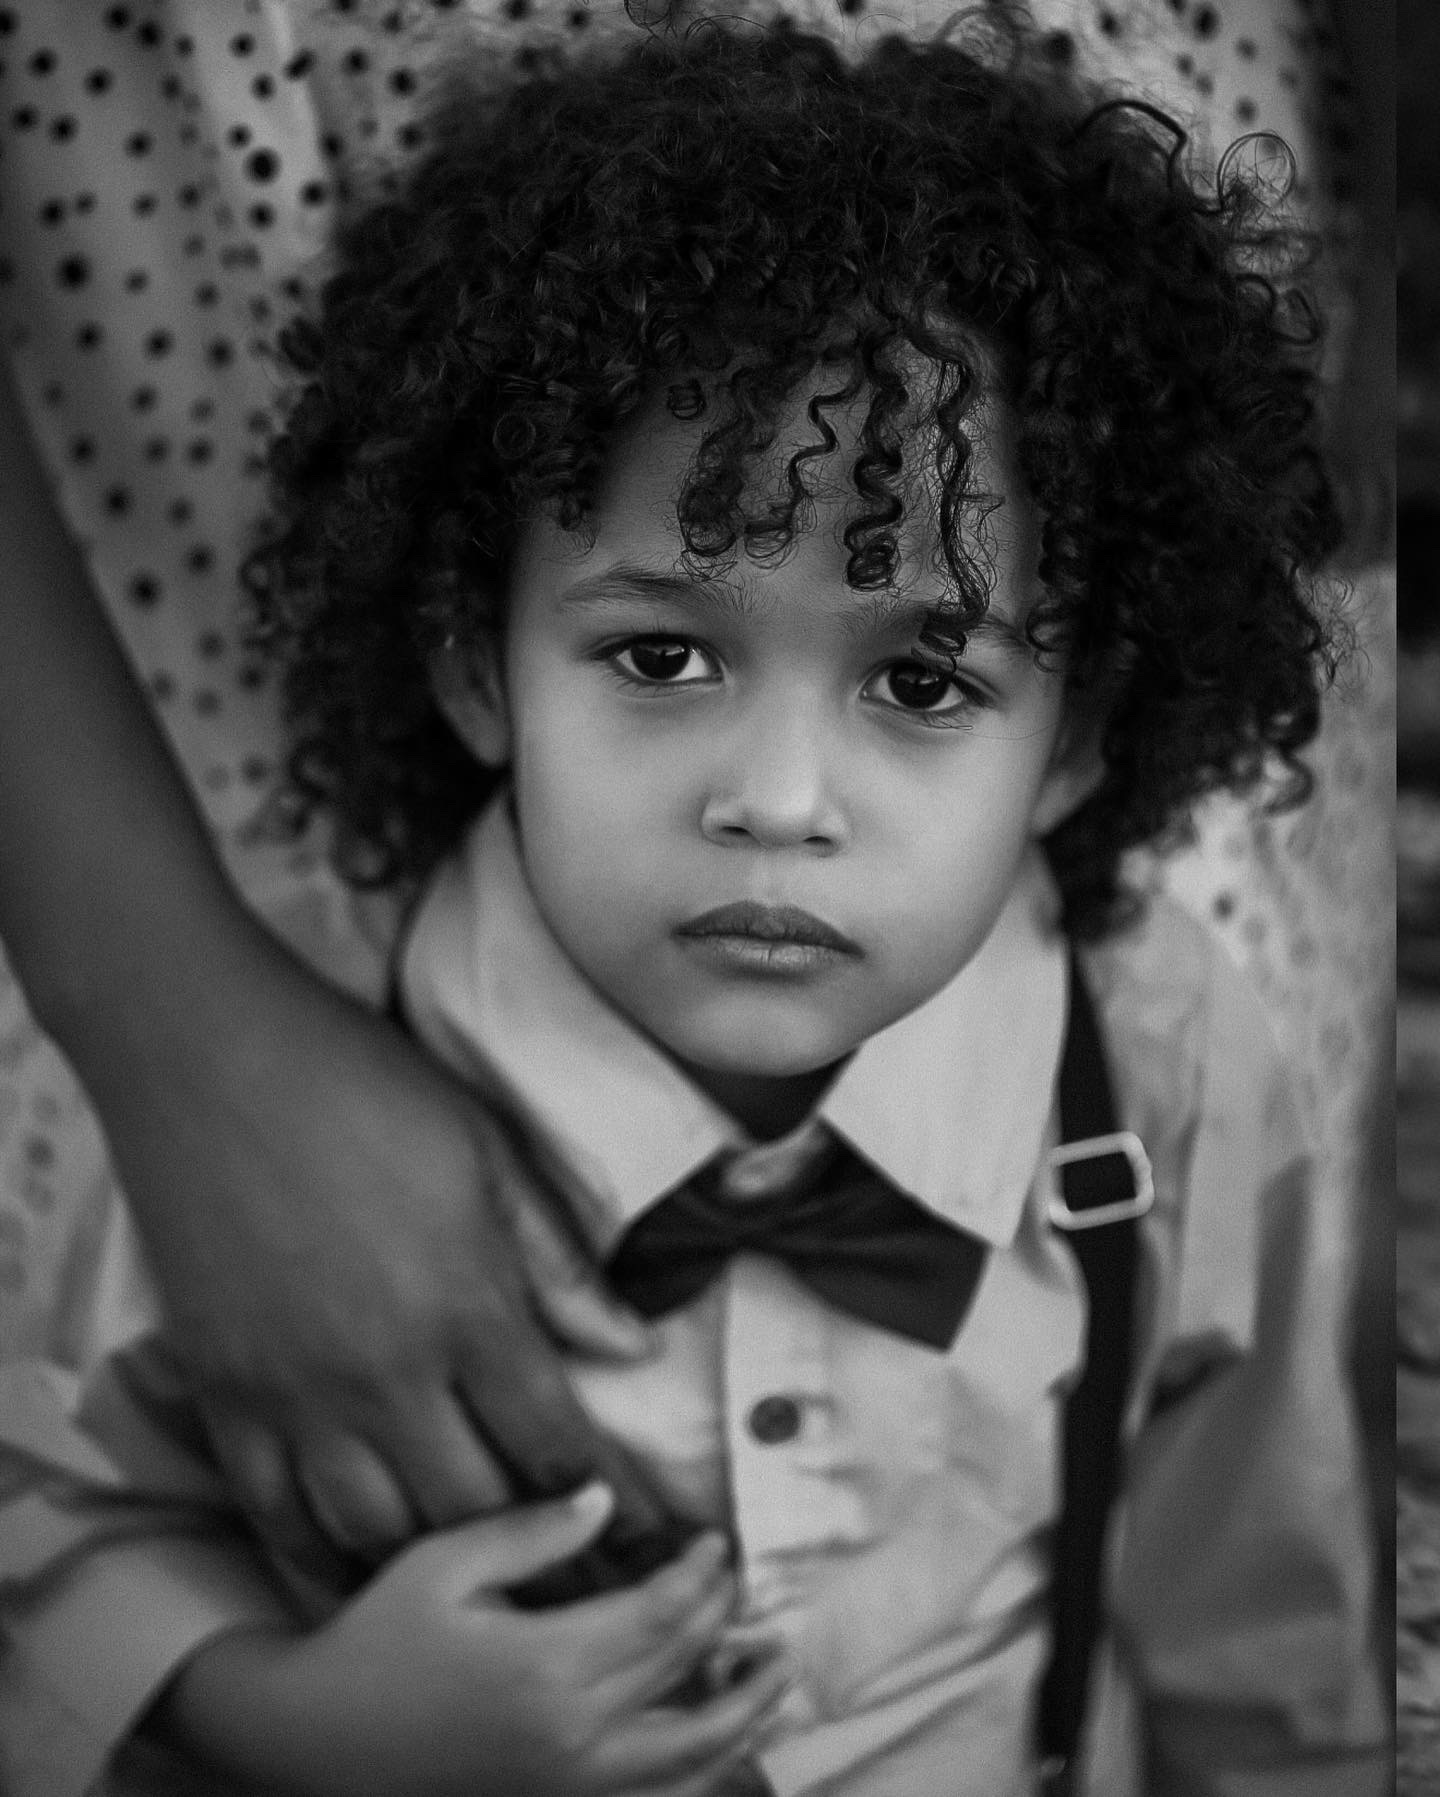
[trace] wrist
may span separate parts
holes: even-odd
[[[305,1637],[275,1624],[245,1624],[208,1639],[183,1663],[145,1717],[140,1731],[182,1758],[248,1788],[305,1791],[300,1750],[306,1726],[318,1721],[296,1703],[298,1661],[303,1664]]]

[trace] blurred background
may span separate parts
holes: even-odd
[[[1432,0],[1401,0],[1398,99],[1399,342],[1397,520],[1399,556],[1397,825],[1398,933],[1397,1098],[1398,1195],[1397,1314],[1398,1405],[1397,1425],[1399,1786],[1403,1797],[1440,1792],[1440,134],[1435,129],[1434,84],[1440,73],[1440,7]]]

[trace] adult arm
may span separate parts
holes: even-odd
[[[233,894],[184,783],[94,596],[25,430],[14,390],[0,377],[0,936],[38,1018],[70,1059],[93,1100],[227,1470],[271,1539],[298,1554],[319,1548],[315,1518],[349,1547],[374,1548],[498,1504],[512,1482],[529,1495],[570,1488],[597,1472],[613,1486],[627,1527],[652,1521],[656,1507],[575,1402],[540,1319],[581,1343],[634,1352],[641,1338],[557,1232],[526,1237],[529,1279],[511,1234],[506,1193],[528,1179],[485,1111],[390,1026],[320,982],[262,928]]]

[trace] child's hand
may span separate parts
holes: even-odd
[[[719,1790],[786,1687],[778,1658],[696,1708],[669,1707],[663,1700],[713,1645],[732,1608],[734,1591],[719,1538],[708,1535],[642,1585],[560,1609],[528,1613],[511,1608],[498,1591],[570,1556],[594,1537],[612,1507],[605,1488],[592,1485],[568,1500],[529,1507],[429,1537],[405,1550],[327,1624],[303,1639],[240,1631],[208,1644],[181,1670],[162,1706],[163,1723],[183,1744],[243,1780],[319,1797],[474,1797],[483,1792],[512,1797],[700,1797]]]

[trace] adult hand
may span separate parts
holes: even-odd
[[[239,913],[227,928],[177,953],[170,982],[138,976],[116,1065],[118,1022],[106,1025],[106,1053],[86,1068],[121,1179],[137,1211],[180,1357],[188,1366],[223,1468],[270,1545],[307,1569],[335,1576],[334,1550],[370,1563],[420,1530],[441,1528],[523,1496],[555,1495],[600,1474],[616,1491],[620,1532],[640,1535],[661,1523],[661,1509],[621,1450],[596,1432],[559,1365],[552,1335],[594,1353],[645,1353],[645,1328],[614,1303],[494,1118],[395,1028],[324,984]]]
[[[740,1674],[696,1703],[666,1702],[678,1682],[705,1664],[732,1612],[735,1593],[722,1542],[712,1534],[639,1586],[540,1614],[510,1608],[504,1588],[553,1567],[585,1546],[605,1520],[609,1495],[593,1484],[565,1501],[536,1505],[432,1536],[405,1550],[326,1623],[303,1637],[245,1628],[207,1644],[179,1671],[154,1720],[171,1737],[245,1783],[321,1797],[471,1797],[479,1791],[534,1797],[719,1797],[785,1689],[787,1672],[775,1652],[752,1653]]]

